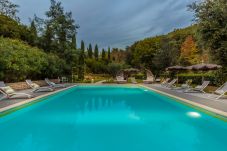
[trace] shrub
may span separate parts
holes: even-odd
[[[6,38],[0,37],[0,65],[1,63],[0,70],[0,80],[3,80],[7,82],[21,81],[27,78],[36,79],[47,77],[51,77],[51,78],[60,74],[62,68],[60,67],[65,64],[63,60],[59,59],[56,55],[50,54],[46,54],[43,50],[33,47],[30,46],[18,40],[14,40]]]
[[[200,73],[186,73],[184,74],[179,74],[178,77],[179,83],[183,83],[188,80],[191,79],[193,84],[201,84],[203,76],[205,81],[206,80],[207,80],[211,82],[211,84],[215,85],[216,84],[215,81],[216,78],[214,74],[212,73],[204,73],[206,74]]]

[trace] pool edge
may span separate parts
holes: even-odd
[[[72,88],[77,86],[79,85],[74,85],[61,89],[45,94],[39,96],[34,98],[28,99],[25,100],[15,104],[10,105],[6,107],[1,108],[0,111],[0,118],[9,114],[16,111],[29,106],[36,103],[40,102],[44,100],[48,97],[61,92]]]
[[[174,99],[176,101],[183,104],[191,107],[196,109],[209,115],[224,121],[225,122],[227,122],[227,112],[222,111],[211,107],[194,102],[190,101],[190,100],[179,97],[162,91],[157,90],[147,86],[143,85],[139,84],[141,85],[137,85],[139,86],[150,90],[158,93],[169,97]]]

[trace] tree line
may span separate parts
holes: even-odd
[[[111,74],[114,68],[118,69],[121,68],[121,64],[118,64],[111,61],[112,60],[111,55],[112,51],[110,47],[106,50],[100,50],[97,44],[93,46],[90,43],[87,49],[84,41],[81,41],[81,44],[78,48],[77,43],[76,36],[79,26],[73,18],[71,12],[66,12],[62,6],[61,2],[58,2],[54,0],[50,0],[50,5],[49,9],[45,14],[45,18],[41,18],[35,15],[34,18],[30,19],[30,25],[23,25],[20,21],[19,17],[17,17],[18,8],[19,6],[14,4],[8,0],[0,0],[0,31],[1,41],[0,50],[1,54],[0,61],[1,65],[0,72],[0,79],[8,81],[19,81],[28,78],[38,79],[46,77],[55,78],[59,76],[72,75],[72,71],[76,76],[76,80],[83,80],[85,74],[90,72],[95,73],[102,73]],[[21,72],[20,76],[15,76],[15,73],[19,73],[18,70],[22,71]],[[22,54],[26,54],[30,56],[29,58],[21,56]],[[28,64],[34,60],[39,64]],[[12,60],[16,55],[19,59],[16,61]],[[40,69],[35,67],[40,66]],[[8,52],[11,55],[7,55]],[[37,69],[35,71],[31,69]]]
[[[222,78],[215,76],[218,78],[223,79],[223,81],[227,80],[227,27],[226,29],[227,21],[227,0],[217,0],[213,1],[207,0],[201,2],[196,2],[188,6],[190,11],[194,12],[194,18],[195,24],[186,28],[181,29],[177,29],[167,34],[144,39],[136,42],[132,45],[126,48],[127,56],[126,60],[128,64],[134,67],[142,68],[146,68],[151,70],[157,75],[164,74],[166,67],[173,66],[177,65],[188,66],[201,63],[214,63],[224,66],[219,74]]]

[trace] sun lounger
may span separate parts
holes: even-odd
[[[223,97],[223,95],[224,97],[226,92],[227,94],[227,82],[220,87],[214,92],[213,93],[213,94],[217,94],[220,96],[216,97],[217,100]]]
[[[1,93],[6,96],[6,97],[10,99],[11,98],[32,98],[33,96],[29,94],[25,93],[21,93],[15,92],[16,91],[9,86],[6,86],[4,82],[2,81],[0,81],[0,93]],[[0,98],[0,100],[2,99],[4,98]]]
[[[155,82],[155,77],[151,71],[149,70],[147,70],[146,75],[147,75],[147,79],[145,80],[142,81],[146,84],[149,84]]]
[[[57,84],[51,81],[47,78],[45,78],[45,82],[51,87],[56,88],[65,88],[66,86],[67,85],[61,84]]]
[[[195,88],[191,88],[184,91],[186,93],[197,93],[195,92],[200,93],[207,93],[203,90],[209,85],[210,81],[204,81],[202,85],[196,86]]]
[[[183,84],[179,87],[175,87],[172,89],[177,90],[181,90],[190,89],[191,80],[187,80],[185,84]]]
[[[116,78],[116,82],[119,84],[123,84],[127,83],[127,81],[126,79],[125,81],[123,76],[117,76]]]
[[[34,83],[30,80],[26,80],[26,82],[31,89],[32,87],[32,92],[50,92],[55,90],[50,87],[40,87],[38,84]]]
[[[177,79],[174,79],[165,85],[167,88],[171,88],[176,87],[175,84],[177,81]]]
[[[169,78],[165,79],[161,84],[161,86],[166,86],[167,85],[169,80],[171,79]]]

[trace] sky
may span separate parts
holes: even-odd
[[[123,48],[132,44],[136,41],[141,40],[145,38],[167,33],[177,28],[182,28],[193,24],[193,13],[188,10],[187,6],[196,0],[57,0],[61,1],[66,11],[71,11],[76,22],[80,27],[77,36],[78,44],[83,39],[88,47],[88,43],[97,44],[102,48],[112,47]],[[50,0],[10,0],[20,6],[18,15],[20,18],[22,23],[27,24],[29,23],[29,18],[32,18],[35,13],[38,17],[45,18],[45,13],[48,9],[50,5]]]

